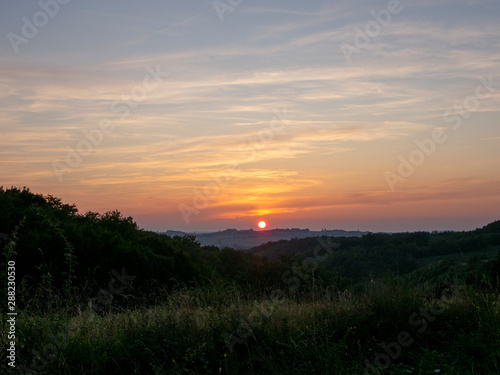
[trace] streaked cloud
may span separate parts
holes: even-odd
[[[26,185],[41,192],[55,194],[91,210],[122,209],[159,229],[202,229],[215,223],[245,223],[247,216],[273,215],[288,224],[296,216],[297,226],[310,215],[329,215],[339,209],[349,221],[363,210],[372,214],[385,206],[396,224],[401,207],[432,217],[432,203],[453,215],[452,201],[469,209],[476,198],[497,200],[500,156],[496,151],[500,91],[499,4],[491,0],[401,1],[404,9],[348,63],[339,45],[343,42],[352,42],[357,30],[373,19],[369,10],[381,11],[386,5],[364,0],[336,3],[317,0],[310,2],[287,1],[242,3],[221,22],[210,1],[194,3],[178,1],[144,6],[125,0],[118,9],[98,2],[72,2],[15,55],[7,38],[0,40],[0,173],[3,185]],[[414,140],[427,138],[434,129],[449,129],[443,118],[444,112],[460,113],[456,106],[474,93],[479,78],[493,75],[497,90],[482,100],[461,126],[393,195],[387,187],[382,173],[397,166],[399,155],[407,156],[415,147]],[[178,204],[192,202],[193,192],[223,174],[227,165],[238,165],[231,181],[193,221],[197,228],[185,224],[177,209]],[[64,162],[69,150],[86,140],[84,132],[95,131],[102,120],[112,121],[114,129],[58,183],[51,166],[53,162]],[[132,90],[142,84],[148,66],[159,67],[170,75],[131,108],[128,117],[116,110],[116,105],[130,105]],[[29,17],[38,9],[36,4],[17,5],[0,15],[2,33],[21,32],[21,16]],[[269,131],[277,112],[285,109],[290,116],[280,131]],[[475,217],[497,206],[481,207]]]

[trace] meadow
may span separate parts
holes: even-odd
[[[32,194],[28,189],[8,189],[0,191],[1,216],[0,231],[8,235],[2,239],[2,280],[10,260],[16,263],[16,369],[1,364],[6,373],[37,374],[494,374],[500,373],[500,255],[498,247],[499,221],[473,232],[448,233],[371,234],[360,238],[322,239],[336,245],[314,256],[318,239],[286,241],[247,251],[200,246],[192,237],[172,238],[138,229],[131,218],[124,218],[117,212],[79,214],[76,207],[63,204],[59,199]],[[6,354],[8,325],[5,318],[2,322],[2,351]],[[7,294],[6,282],[1,289]]]

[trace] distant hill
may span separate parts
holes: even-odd
[[[322,259],[316,262],[319,267],[352,282],[365,281],[369,275],[381,276],[387,273],[414,275],[420,280],[429,280],[433,278],[451,278],[459,274],[471,284],[478,285],[482,283],[481,279],[485,274],[491,285],[500,285],[500,220],[473,231],[454,232],[450,231],[445,232],[367,233],[361,237],[313,238],[299,238],[266,243],[248,250],[247,252],[291,265],[302,265],[302,259]],[[327,244],[333,251],[324,259],[325,251],[322,244]],[[492,264],[487,261],[496,258]]]
[[[286,240],[308,238],[312,238],[324,236],[333,237],[360,237],[368,233],[367,232],[355,231],[348,231],[336,229],[332,230],[311,231],[308,229],[303,229],[294,228],[290,229],[254,230],[241,230],[231,229],[210,233],[188,233],[177,231],[168,231],[161,233],[170,237],[188,235],[192,235],[196,236],[196,240],[203,246],[215,246],[221,248],[230,247],[235,249],[246,250],[270,242],[276,242],[282,240]]]
[[[110,277],[118,276],[125,281],[125,273],[133,279],[133,287],[143,295],[156,291],[158,284],[171,289],[179,285],[196,285],[201,280],[212,280],[262,290],[283,284],[298,277],[308,280],[313,266],[315,285],[335,286],[341,289],[390,274],[410,276],[419,284],[429,281],[460,276],[468,285],[497,287],[500,283],[500,220],[473,231],[463,232],[366,233],[358,231],[329,230],[311,231],[306,229],[242,230],[231,229],[213,233],[191,233],[168,231],[165,235],[140,229],[131,217],[124,217],[118,210],[101,214],[94,212],[79,213],[75,205],[64,204],[59,198],[31,193],[28,188],[3,189],[0,185],[0,246],[4,255],[0,261],[0,275],[7,273],[7,261],[14,260],[16,264],[16,279],[23,280],[22,287],[33,295],[48,296],[50,302],[54,300],[51,295],[55,292],[70,304],[74,295],[95,296],[99,290],[110,285]],[[115,295],[113,304],[119,300],[125,305],[133,302],[125,295]]]

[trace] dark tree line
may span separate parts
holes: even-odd
[[[16,280],[27,294],[53,293],[60,298],[71,299],[78,295],[86,298],[108,287],[111,273],[125,269],[127,275],[133,276],[132,291],[148,296],[161,288],[168,290],[180,285],[202,285],[217,281],[237,285],[258,292],[273,287],[286,287],[286,282],[300,278],[300,288],[336,286],[340,289],[390,273],[400,275],[415,273],[426,259],[453,254],[477,254],[482,251],[500,248],[500,221],[471,232],[428,233],[424,232],[394,234],[370,233],[362,237],[343,237],[332,239],[338,245],[334,252],[316,265],[313,281],[311,270],[304,266],[304,259],[313,257],[318,244],[318,238],[297,239],[264,244],[248,251],[239,251],[229,248],[220,249],[208,246],[200,246],[193,236],[171,237],[140,229],[131,217],[124,217],[118,210],[101,214],[94,212],[79,213],[75,205],[64,204],[59,198],[32,193],[28,188],[6,188],[0,187],[0,245],[3,251],[2,273],[8,260],[16,260]],[[497,287],[500,268],[498,256],[494,261],[484,262],[481,258],[469,260],[468,281],[474,284],[488,283]]]

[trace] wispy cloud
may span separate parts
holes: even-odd
[[[239,166],[231,183],[224,189],[198,221],[266,214],[297,216],[327,212],[387,208],[395,215],[401,207],[432,215],[430,201],[452,213],[451,201],[467,205],[479,195],[495,200],[498,181],[495,126],[499,111],[500,86],[466,118],[463,126],[436,153],[396,194],[389,195],[382,173],[397,164],[397,153],[408,154],[415,146],[414,139],[429,136],[434,129],[446,129],[445,110],[461,111],[456,106],[473,94],[479,78],[493,75],[495,83],[500,81],[499,4],[495,1],[460,0],[404,2],[404,11],[392,17],[391,22],[348,64],[339,43],[349,41],[373,18],[369,11],[387,7],[367,0],[344,2],[245,2],[220,22],[211,1],[167,3],[145,7],[135,2],[123,0],[118,11],[108,4],[73,3],[16,56],[6,37],[0,43],[0,147],[2,184],[29,185],[82,202],[82,207],[106,208],[116,204],[141,213],[152,212],[175,223],[177,203],[192,200],[193,188],[202,186],[232,162]],[[65,159],[68,148],[75,148],[84,137],[82,131],[96,129],[103,118],[113,121],[115,128],[59,185],[50,164]],[[111,105],[129,100],[133,89],[142,83],[146,66],[158,66],[170,75],[123,119]],[[283,129],[264,142],[258,141],[259,133],[268,129],[276,109],[286,108],[293,116]],[[15,22],[2,12],[0,22],[4,34],[18,29],[24,8],[13,5]],[[126,200],[125,195],[145,199],[144,207]]]

